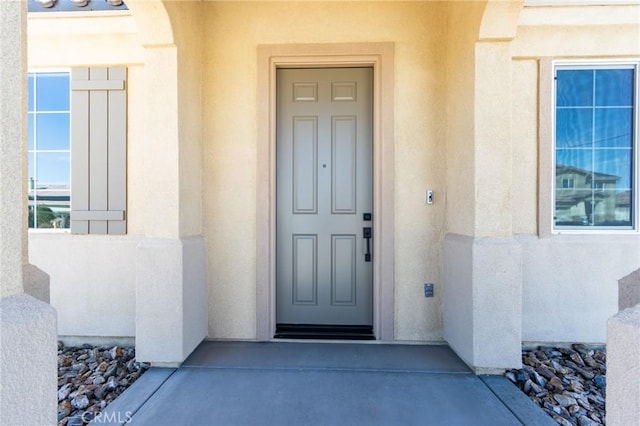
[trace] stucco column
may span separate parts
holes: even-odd
[[[475,124],[474,147],[475,157],[474,161],[475,210],[474,233],[475,237],[509,238],[512,234],[512,150],[511,127],[511,64],[510,41],[479,41],[475,47],[475,91],[474,120]]]
[[[16,1],[2,1],[0,7],[0,229],[0,424],[40,425],[47,424],[56,425],[56,398],[57,376],[56,318],[55,309],[23,292],[23,265],[26,259],[26,202],[24,181],[26,154],[26,2]]]
[[[606,423],[611,426],[623,426],[637,424],[640,417],[640,366],[638,362],[640,358],[640,304],[623,310],[607,321],[607,374]]]
[[[154,38],[154,31],[167,27],[144,19],[146,7],[151,7],[156,14],[163,6],[161,2],[134,2],[133,11],[146,41],[145,50],[145,95],[147,108],[145,118],[145,144],[148,154],[144,164],[147,194],[145,206],[145,237],[137,247],[136,270],[136,358],[159,366],[178,366],[207,335],[207,301],[205,248],[201,220],[201,149],[200,144],[199,61],[192,61],[201,51],[188,42],[198,32],[197,19],[186,19],[190,27],[172,28],[173,33],[160,33]],[[199,7],[194,3],[175,6],[180,13]],[[170,18],[164,13],[165,25]]]
[[[522,289],[523,279],[521,246],[512,236],[513,207],[512,200],[513,140],[511,134],[512,60],[509,41],[497,40],[482,40],[475,45],[475,195],[475,236],[472,246],[473,287],[472,291],[473,333],[473,354],[471,363],[478,371],[521,367],[522,318]]]
[[[522,257],[520,245],[512,236],[512,177],[511,98],[512,60],[510,50],[510,40],[515,34],[503,34],[511,28],[503,25],[507,17],[517,20],[518,3],[490,2],[484,12],[479,39],[463,41],[456,47],[466,50],[467,54],[459,54],[449,66],[460,75],[455,79],[466,84],[470,98],[460,99],[455,87],[448,88],[452,94],[449,102],[467,103],[467,107],[450,108],[450,122],[474,123],[465,130],[449,129],[453,140],[448,140],[448,149],[464,149],[466,154],[451,156],[453,165],[459,172],[466,171],[467,177],[462,181],[456,174],[450,177],[448,191],[460,191],[472,197],[472,208],[453,215],[461,223],[452,223],[444,241],[443,254],[444,286],[444,337],[452,348],[471,368],[480,373],[496,373],[508,368],[516,368],[521,366],[522,292]],[[468,28],[458,27],[457,31],[472,31]],[[454,187],[461,182],[466,182],[463,188]]]
[[[2,2],[0,10],[0,37],[0,51],[2,62],[0,66],[0,115],[0,149],[2,154],[0,168],[0,190],[2,195],[0,207],[0,277],[1,283],[0,296],[4,297],[23,292],[22,276],[23,248],[26,243],[22,224],[24,217],[24,196],[22,183],[24,143],[24,130],[23,124],[25,83],[21,73],[26,70],[24,64],[24,37],[26,37],[21,6],[18,2]]]

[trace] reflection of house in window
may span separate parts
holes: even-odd
[[[594,172],[570,166],[556,165],[556,198],[555,202],[556,216],[556,225],[616,225],[629,226],[630,198],[629,191],[620,192],[616,190],[617,182],[622,178],[618,176]]]
[[[631,193],[630,189],[625,191],[621,191],[616,194],[616,203],[615,218],[616,222],[623,222],[628,223],[631,216]]]
[[[67,185],[61,185],[49,184],[47,185],[38,185],[37,188],[30,188],[28,196],[29,222],[30,227],[35,228],[52,228],[65,229],[70,227],[70,217],[69,213],[70,197],[70,191]],[[34,189],[37,190],[37,200],[36,198]],[[37,209],[34,215],[34,208]]]

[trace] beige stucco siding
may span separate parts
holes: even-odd
[[[202,109],[202,54],[205,47],[202,31],[202,3],[195,1],[168,2],[166,6],[172,21],[177,60],[177,70],[175,86],[177,100],[177,111],[166,107],[166,114],[177,114],[176,122],[179,144],[171,148],[177,148],[177,174],[172,183],[178,186],[177,206],[173,206],[179,215],[179,225],[178,234],[182,237],[202,235],[202,167],[201,122],[204,115]],[[158,87],[158,93],[162,95],[162,88]],[[167,63],[167,67],[174,66]]]
[[[78,13],[32,14],[28,18],[28,61],[30,67],[82,66],[115,65],[136,63],[141,64],[144,59],[144,50],[139,40],[138,31],[134,18],[127,14],[120,14],[114,13],[88,18],[92,14]]]
[[[512,79],[513,95],[511,104],[512,118],[513,158],[512,177],[514,184],[512,209],[513,225],[513,233],[535,235],[537,231],[538,162],[537,157],[538,133],[537,129],[538,115],[538,60],[513,60]]]
[[[606,320],[617,312],[617,280],[629,274],[640,266],[640,243],[637,235],[618,236],[596,235],[567,235],[541,239],[525,235],[516,237],[523,251],[523,280],[522,338],[524,342],[579,342],[602,343],[606,341]]]
[[[397,338],[415,340],[440,339],[440,288],[436,286],[436,298],[426,300],[422,295],[422,284],[427,281],[440,283],[440,243],[444,218],[444,130],[441,124],[444,119],[444,82],[441,77],[444,61],[444,9],[436,3],[408,3],[400,5],[392,3],[212,3],[205,3],[206,50],[204,64],[204,159],[205,229],[209,253],[209,329],[211,337],[253,337],[255,333],[255,208],[256,130],[255,123],[257,48],[258,44],[390,41],[395,43],[395,73],[396,243],[395,317]],[[436,202],[431,206],[425,205],[425,190],[435,190]]]
[[[447,28],[467,28],[467,31],[451,31],[446,37],[446,72],[440,77],[446,85],[446,118],[445,122],[446,126],[446,209],[445,222],[446,232],[464,235],[474,235],[475,204],[474,177],[475,170],[474,161],[474,99],[472,95],[475,89],[473,73],[465,72],[475,67],[475,45],[479,23],[484,8],[479,2],[468,4],[461,2],[448,5]]]

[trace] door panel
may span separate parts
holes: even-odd
[[[354,306],[356,303],[356,286],[357,288],[356,275],[357,264],[356,255],[356,235],[332,235],[332,299],[331,304],[335,306],[340,305]]]
[[[371,227],[371,221],[363,221],[363,213],[371,213],[373,205],[372,160],[372,68],[336,68],[332,69],[278,69],[277,74],[277,232],[276,299],[278,324],[337,325],[372,325],[373,313],[372,302],[373,262],[365,260],[366,242],[363,233],[364,227]]]
[[[293,303],[297,305],[317,305],[317,236],[313,235],[293,235]]]
[[[317,201],[317,165],[318,161],[317,154],[317,117],[293,117],[293,176],[294,214],[307,213],[317,213],[316,205]]]
[[[357,180],[356,171],[356,151],[357,147],[356,134],[356,116],[349,117],[332,117],[332,214],[356,214],[356,209]]]

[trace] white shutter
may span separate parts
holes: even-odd
[[[71,74],[71,232],[86,234],[126,234],[125,209],[126,205],[126,68],[73,68]]]

